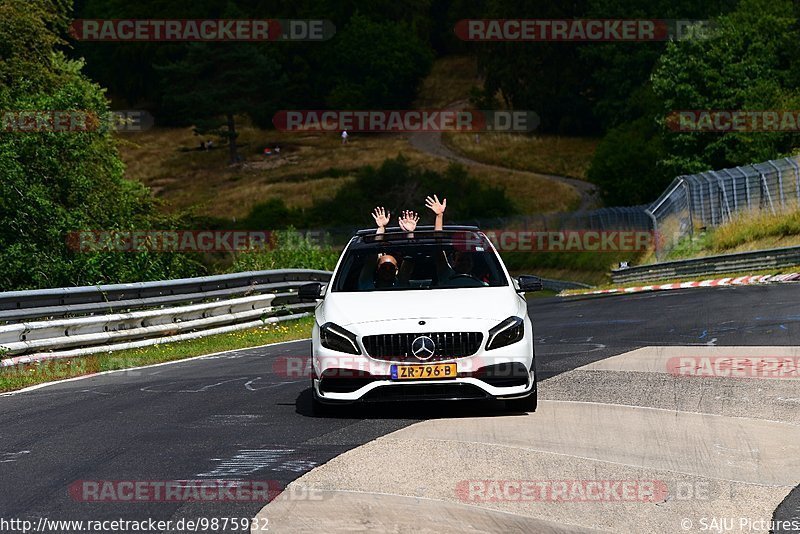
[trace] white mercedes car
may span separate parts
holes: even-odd
[[[447,226],[438,231],[423,227],[409,233],[396,228],[377,235],[374,229],[359,231],[346,246],[328,284],[311,283],[300,287],[300,300],[317,300],[313,330],[312,381],[314,411],[319,414],[329,411],[331,404],[401,400],[503,399],[512,411],[535,411],[537,401],[533,333],[523,293],[542,289],[541,280],[531,275],[512,279],[488,238],[475,227]]]

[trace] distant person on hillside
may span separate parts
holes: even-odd
[[[341,136],[342,140],[342,144],[347,144],[349,135],[348,134],[346,130],[343,130]]]

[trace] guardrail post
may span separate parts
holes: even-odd
[[[767,200],[771,211],[774,216],[776,213],[770,192],[769,191],[768,185],[766,181],[766,175],[759,170],[760,179],[762,196],[766,193]]]
[[[659,246],[658,225],[657,219],[654,215],[649,209],[645,209],[645,213],[649,216],[652,222],[653,228],[653,235],[655,243],[655,251],[656,260],[660,262],[661,256],[661,247]]]
[[[703,185],[699,180],[695,181],[699,198],[699,206],[700,208],[699,213],[701,217],[702,223],[703,226],[707,226],[706,214],[704,198]]]
[[[784,210],[785,208],[785,200],[783,188],[782,172],[778,166],[772,161],[766,162],[775,169],[777,173],[779,193],[779,196],[781,205],[781,209]]]
[[[693,236],[694,230],[693,211],[691,191],[689,186],[686,181],[682,178],[680,178],[680,184],[683,185],[686,197],[689,219],[689,227],[690,235]]]
[[[716,215],[717,211],[714,204],[714,196],[712,193],[712,183],[709,177],[702,173],[701,172],[699,176],[703,178],[707,187],[708,191],[708,197],[709,213],[711,221],[711,226],[717,226]]]
[[[722,178],[714,171],[709,171],[717,180],[718,186],[721,190],[724,203],[724,211],[722,208],[722,202],[720,208],[723,224],[724,220],[725,211],[727,211],[728,222],[732,220],[731,213],[728,196]]]
[[[730,173],[728,169],[724,169],[719,172],[723,172],[731,179],[732,192],[734,208],[734,212],[738,212],[738,201],[737,194],[736,181],[732,174]]]
[[[795,176],[795,187],[796,195],[795,199],[796,203],[796,206],[800,207],[800,168],[795,161],[794,158],[785,158],[786,161],[793,167]]]
[[[745,185],[746,199],[748,211],[752,211],[751,201],[751,197],[749,185],[749,176],[740,166],[736,169],[742,174],[745,179]]]

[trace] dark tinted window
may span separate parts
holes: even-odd
[[[509,285],[497,257],[486,241],[456,241],[422,242],[392,240],[382,241],[371,240],[366,243],[362,241],[352,244],[342,261],[341,266],[333,282],[332,291],[345,292],[384,290],[430,289],[478,287],[496,287]],[[386,272],[379,274],[378,259],[383,254],[392,256],[395,261],[383,266]]]

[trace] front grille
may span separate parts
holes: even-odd
[[[427,362],[439,361],[470,356],[476,353],[480,348],[484,335],[480,332],[437,332],[435,333],[400,333],[364,336],[362,340],[368,355],[376,359],[399,362],[421,362],[413,355],[411,347],[413,340],[420,336],[426,336],[432,339],[436,346],[432,357],[423,361]]]

